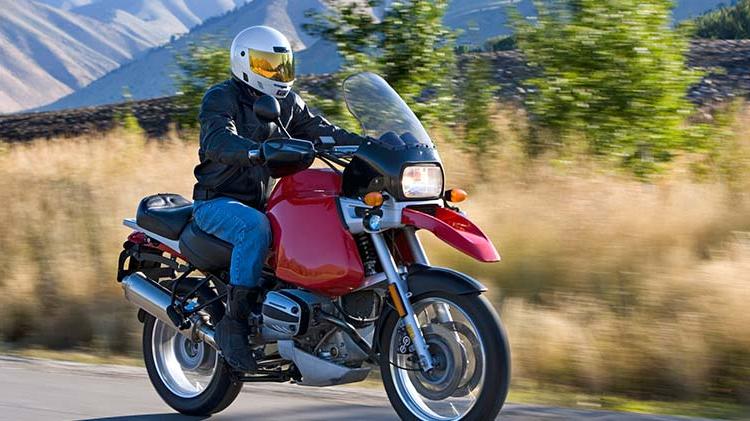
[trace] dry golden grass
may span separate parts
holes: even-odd
[[[60,347],[66,347],[95,342],[102,346],[119,350],[133,348],[132,310],[121,300],[121,294],[113,280],[119,249],[128,232],[121,224],[122,218],[132,216],[141,197],[157,191],[173,191],[189,195],[192,183],[190,171],[196,158],[196,145],[174,141],[146,142],[142,138],[124,133],[113,133],[99,138],[35,142],[30,144],[7,146],[0,153],[0,177],[5,201],[0,210],[0,222],[4,234],[0,240],[0,278],[5,292],[0,298],[0,311],[5,313],[0,322],[6,339]]]
[[[541,382],[573,385],[592,392],[616,392],[652,396],[690,397],[720,395],[750,403],[750,236],[750,204],[747,171],[750,167],[750,112],[739,115],[719,151],[710,159],[711,171],[697,183],[695,174],[689,170],[691,157],[682,157],[672,170],[645,184],[567,150],[553,157],[530,162],[522,157],[517,143],[518,133],[507,110],[496,119],[503,140],[493,164],[481,183],[469,156],[451,153],[446,161],[449,186],[469,185],[472,196],[462,208],[494,239],[505,261],[495,265],[480,265],[425,235],[435,262],[465,270],[494,287],[494,298],[509,332],[516,376]]]
[[[543,174],[530,181],[518,182],[511,176],[493,186],[478,187],[463,209],[496,241],[504,262],[493,265],[479,265],[425,235],[435,263],[454,267],[474,275],[493,287],[494,298],[509,332],[516,376],[546,383],[571,384],[593,392],[636,392],[645,396],[701,396],[724,393],[746,401],[750,398],[750,289],[748,273],[750,266],[750,243],[743,231],[750,227],[750,214],[746,205],[739,203],[720,185],[669,182],[663,185],[646,185],[611,176],[580,177]]]
[[[750,403],[750,288],[748,284],[750,264],[750,215],[743,171],[749,164],[736,160],[750,149],[739,140],[729,149],[735,155],[713,157],[716,166],[729,162],[736,170],[730,184],[721,175],[694,182],[691,174],[677,169],[647,185],[569,152],[531,162],[523,158],[519,144],[523,129],[517,111],[501,108],[496,123],[504,141],[480,173],[471,155],[460,151],[449,141],[441,141],[441,153],[449,172],[448,185],[467,187],[471,196],[463,208],[496,242],[505,261],[495,265],[480,265],[425,235],[433,263],[462,269],[487,283],[510,334],[515,377],[546,384],[570,385],[592,392],[620,392],[645,396],[720,396]],[[137,353],[138,323],[114,280],[117,255],[128,232],[121,224],[122,218],[132,216],[140,198],[151,193],[169,191],[189,196],[193,182],[192,171],[197,159],[197,143],[177,140],[149,141],[123,132],[83,139],[43,141],[20,145],[4,145],[0,151],[0,194],[5,199],[0,211],[0,280],[4,293],[0,297],[0,337],[16,344],[58,348],[87,347]],[[750,125],[741,121],[735,131],[741,139]]]

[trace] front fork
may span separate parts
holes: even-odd
[[[421,244],[416,234],[415,228],[408,226],[403,229],[404,235],[411,252],[414,259],[414,263],[420,264],[426,266],[430,266],[429,261]],[[451,314],[447,305],[443,303],[433,304],[433,307],[436,313],[437,320],[441,323],[449,323],[453,321]]]
[[[396,310],[403,321],[406,330],[414,346],[422,370],[428,372],[434,368],[433,360],[419,325],[416,315],[409,299],[408,286],[405,279],[400,275],[383,235],[382,232],[371,232],[371,236],[373,244],[388,282],[388,289]],[[405,232],[409,245],[417,263],[427,264],[427,259],[421,246],[412,228],[406,228]]]

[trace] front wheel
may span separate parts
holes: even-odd
[[[405,420],[483,420],[494,419],[504,404],[508,391],[510,379],[510,355],[507,340],[499,318],[487,299],[478,294],[470,295],[458,295],[442,292],[430,292],[412,299],[412,305],[436,368],[426,373],[419,368],[418,360],[402,322],[394,312],[390,312],[381,329],[381,355],[380,368],[383,381],[389,400],[400,417]]]

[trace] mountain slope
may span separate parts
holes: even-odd
[[[169,41],[171,36],[185,32],[206,17],[209,12],[224,13],[247,0],[145,0],[124,2],[107,0],[92,1],[18,0],[0,0],[0,114],[42,105],[75,91],[137,56],[141,52]]]
[[[186,33],[193,27],[200,24],[208,18],[221,14],[233,9],[237,6],[244,4],[247,0],[141,0],[98,0],[98,1],[72,8],[71,11],[77,14],[90,17],[100,21],[111,22],[140,21],[145,24],[145,32],[149,37],[160,40],[162,42],[169,40],[171,35]]]
[[[174,94],[175,88],[171,77],[177,70],[174,55],[186,51],[190,42],[206,41],[228,47],[234,35],[248,26],[266,24],[274,27],[286,35],[296,51],[302,50],[297,56],[298,74],[321,73],[335,70],[339,65],[340,61],[334,47],[327,43],[318,41],[308,35],[301,28],[306,10],[322,10],[326,7],[321,0],[255,0],[226,15],[208,20],[202,25],[195,28],[188,34],[163,47],[150,50],[138,59],[126,64],[86,87],[41,109],[49,110],[117,102],[122,100],[124,86],[135,100]],[[308,50],[304,50],[309,45],[315,46]]]
[[[118,102],[123,99],[123,90],[126,86],[134,99],[143,99],[174,94],[176,90],[171,77],[177,70],[173,54],[185,51],[189,42],[201,42],[208,37],[217,45],[228,47],[234,34],[251,25],[266,24],[275,27],[288,36],[295,50],[305,49],[297,54],[298,74],[334,72],[340,65],[340,58],[330,43],[316,40],[308,35],[301,28],[306,10],[323,10],[328,2],[321,0],[255,0],[250,3],[223,16],[214,18],[195,28],[188,34],[162,48],[152,50],[141,57],[115,70],[88,86],[40,109],[50,110]],[[459,41],[463,43],[482,44],[488,37],[510,33],[506,24],[506,12],[508,7],[517,7],[523,16],[534,16],[533,0],[452,0],[445,16],[446,25],[463,31]],[[722,0],[679,0],[674,11],[675,21],[715,7]],[[390,0],[374,11],[377,16],[382,15],[384,7],[388,7]],[[77,9],[94,7],[89,5]],[[97,0],[102,2],[115,0]]]
[[[678,0],[675,8],[673,11],[674,18],[677,22],[697,17],[707,12],[723,5],[727,5],[735,3],[736,0]]]
[[[459,38],[459,43],[481,45],[487,38],[500,35],[509,35],[511,31],[507,24],[506,11],[508,7],[515,7],[524,16],[532,16],[536,14],[532,0],[452,0],[449,6],[444,20],[447,25],[462,32]],[[721,5],[730,3],[735,0],[676,0],[673,12],[673,21],[678,22],[698,16]]]
[[[458,43],[480,45],[488,38],[500,35],[510,34],[511,30],[507,24],[507,15],[506,11],[508,7],[515,7],[524,16],[532,16],[536,13],[533,4],[532,0],[465,0],[461,1],[452,1],[449,6],[444,19],[445,24],[452,28],[462,30]]]

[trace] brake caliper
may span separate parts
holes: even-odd
[[[415,353],[415,348],[405,328],[399,327],[397,331],[397,336],[398,340],[397,345],[398,346],[397,351],[399,354],[403,354],[407,355]]]

